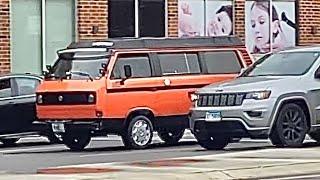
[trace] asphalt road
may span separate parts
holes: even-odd
[[[259,149],[273,148],[267,141],[257,141],[245,140],[240,143],[235,143],[229,144],[225,150],[219,151],[207,151],[200,147],[192,137],[184,137],[178,145],[174,146],[167,146],[156,137],[150,148],[145,150],[126,150],[123,145],[119,137],[115,136],[105,138],[94,138],[84,152],[70,152],[63,144],[48,144],[45,138],[22,139],[15,147],[4,147],[0,145],[0,172],[7,173],[36,173],[37,169],[42,168],[70,165],[116,162],[127,162],[162,159],[181,157],[186,157],[204,155],[226,153]]]

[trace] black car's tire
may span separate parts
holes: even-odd
[[[307,118],[304,111],[303,110],[299,105],[293,103],[289,103],[284,105],[283,106],[280,110],[275,122],[274,126],[269,137],[271,141],[275,146],[280,147],[298,147],[302,146],[304,140],[307,132],[308,130]]]
[[[55,144],[63,142],[53,133],[50,133],[45,136],[48,138],[50,144]]]
[[[73,131],[67,132],[64,134],[62,136],[63,143],[72,151],[82,151],[89,143],[91,139],[91,137],[88,131],[82,130],[84,131]]]
[[[16,143],[20,138],[12,138],[8,139],[1,139],[1,141],[4,145],[5,146],[14,146]]]
[[[126,132],[125,132],[121,135],[122,137],[123,142],[126,148],[133,149],[143,149],[147,147],[148,147],[152,140],[153,134],[153,128],[151,120],[147,117],[143,115],[137,115],[139,116],[134,116],[130,121],[127,128]]]
[[[230,137],[221,135],[214,136],[212,135],[205,135],[197,136],[197,134],[195,134],[195,136],[199,144],[199,145],[208,150],[221,150],[225,148],[228,144],[230,141]]]
[[[179,140],[183,137],[185,129],[176,129],[178,130],[174,130],[168,131],[166,130],[162,131],[158,131],[158,135],[160,138],[162,140],[167,144],[173,145],[178,143]]]

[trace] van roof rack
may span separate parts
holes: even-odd
[[[69,45],[68,49],[80,48],[84,48],[99,47],[111,49],[125,49],[148,48],[167,48],[188,47],[192,47],[207,46],[212,47],[235,46],[244,46],[243,42],[236,36],[221,36],[217,37],[208,37],[176,38],[153,38],[149,37],[137,38],[110,38],[105,40],[97,41],[86,41],[74,42]]]

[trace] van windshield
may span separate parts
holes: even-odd
[[[102,65],[104,64],[108,65],[109,56],[105,50],[104,48],[104,51],[85,51],[69,52],[71,51],[63,52],[59,53],[59,57],[58,59],[52,68],[52,75],[57,78],[66,78],[69,73],[72,79],[96,78],[101,76],[99,69],[102,69]]]

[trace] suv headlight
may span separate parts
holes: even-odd
[[[43,102],[43,96],[41,95],[37,95],[37,102],[38,104],[42,104]]]
[[[88,102],[90,103],[94,103],[95,101],[95,95],[93,94],[89,94],[88,97]]]
[[[268,99],[270,97],[271,91],[258,91],[256,92],[251,92],[246,94],[245,99],[252,99],[259,100]]]

